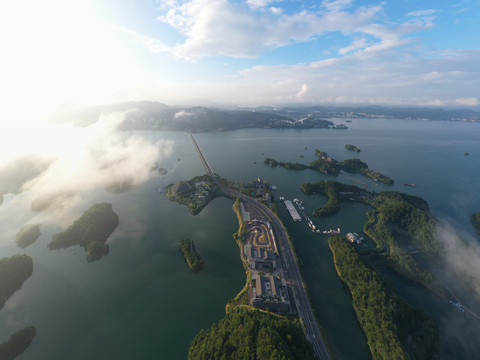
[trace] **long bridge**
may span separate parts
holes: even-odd
[[[206,171],[207,173],[208,174],[213,177],[214,175],[213,169],[211,167],[201,151],[192,133],[190,133],[190,136],[194,146]]]
[[[320,360],[330,360],[329,356],[319,330],[298,266],[291,243],[288,239],[288,236],[281,220],[266,206],[260,202],[223,185],[215,178],[213,170],[204,156],[192,134],[190,133],[191,139],[206,171],[222,189],[225,192],[240,198],[246,203],[263,213],[272,225],[272,229],[278,241],[286,271],[285,272],[285,279],[291,287],[297,310],[299,316],[306,336],[312,345],[316,357]]]

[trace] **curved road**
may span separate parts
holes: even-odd
[[[206,171],[223,191],[232,195],[240,198],[245,202],[261,211],[271,223],[273,231],[277,238],[278,245],[281,250],[281,252],[285,266],[285,280],[291,287],[298,313],[303,323],[305,332],[307,338],[312,344],[316,357],[321,360],[330,360],[329,356],[321,336],[300,273],[294,254],[285,229],[281,221],[270,209],[260,202],[227,187],[219,183],[212,169],[201,151],[192,134],[190,133],[192,141]]]

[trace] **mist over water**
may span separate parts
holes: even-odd
[[[55,126],[49,143],[39,149],[30,171],[17,173],[22,186],[18,191],[8,190],[0,210],[0,257],[26,252],[34,258],[34,273],[0,311],[0,342],[22,327],[33,323],[39,334],[21,359],[118,359],[147,358],[184,359],[191,341],[200,328],[208,327],[223,316],[225,303],[242,288],[245,278],[237,246],[231,237],[238,227],[228,199],[216,199],[197,216],[191,216],[186,207],[168,201],[156,188],[205,172],[187,134],[176,132],[125,132],[116,130],[123,114],[113,114],[85,127]],[[276,130],[256,129],[196,134],[197,142],[215,171],[230,180],[244,182],[260,177],[279,187],[277,196],[303,199],[308,213],[326,200],[318,196],[304,196],[299,189],[303,182],[330,179],[346,182],[343,178],[327,177],[312,171],[297,172],[263,165],[264,157],[307,163],[313,161],[315,148],[325,151],[338,160],[357,156],[373,169],[392,177],[396,184],[391,187],[353,176],[368,184],[369,191],[394,190],[420,196],[429,202],[433,215],[446,225],[438,229],[438,236],[446,245],[451,271],[443,272],[444,280],[465,305],[479,313],[479,289],[471,290],[467,284],[479,285],[478,241],[469,223],[469,214],[480,210],[480,182],[480,128],[479,124],[386,120],[353,120],[348,130]],[[327,340],[338,359],[369,359],[368,347],[354,316],[349,294],[336,275],[325,237],[312,234],[304,223],[292,223],[281,204],[280,212],[292,235],[317,315],[327,334]],[[480,353],[476,338],[480,325],[480,320],[459,311],[447,302],[391,275],[400,293],[415,305],[432,314],[440,325],[444,358],[473,358]],[[51,252],[46,246],[54,234],[64,229],[94,202],[109,201],[120,218],[120,224],[108,241],[110,253],[98,262],[87,264],[83,251],[77,247]],[[361,232],[368,206],[348,202],[337,215],[313,221],[321,229],[341,227],[343,232]],[[206,269],[197,275],[189,272],[177,248],[177,241],[184,237],[192,238],[206,263]],[[26,223],[41,223],[41,237],[24,251],[15,247],[14,235]],[[15,177],[15,159],[32,159],[30,150],[1,163],[10,175]],[[123,192],[109,192],[105,188],[113,183],[128,183]],[[163,177],[150,168],[155,161],[169,173]],[[348,143],[358,146],[362,152],[354,155],[343,147]],[[34,212],[31,205],[42,201],[47,204]],[[418,184],[414,189],[402,185],[411,182]]]

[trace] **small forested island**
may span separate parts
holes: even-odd
[[[0,259],[0,308],[1,310],[7,300],[16,290],[20,289],[26,279],[30,277],[33,271],[33,262],[31,257],[24,254],[22,255],[17,255],[10,257],[5,257]]]
[[[346,144],[345,147],[346,149],[350,151],[354,151],[358,153],[358,152],[362,151],[359,148],[354,145],[350,144]]]
[[[29,224],[31,225],[26,225],[22,227],[16,235],[16,239],[15,240],[18,247],[23,249],[32,244],[37,240],[40,235],[40,224]]]
[[[164,168],[159,168],[158,171],[159,175],[162,175],[163,176],[167,174],[168,172],[168,170]]]
[[[298,320],[292,320],[255,309],[237,306],[229,311],[223,319],[209,329],[200,331],[191,344],[188,357],[189,360],[201,360],[205,359],[214,360],[226,359],[249,360],[275,360],[280,359],[303,360],[315,360],[311,345],[306,339]]]
[[[179,203],[188,206],[192,215],[198,214],[211,200],[217,196],[218,187],[207,174],[201,176],[197,176],[187,181],[180,181],[174,184],[168,185],[165,189],[165,193],[168,199]]]
[[[0,359],[5,360],[12,360],[24,352],[29,346],[33,340],[36,335],[36,328],[33,326],[28,326],[18,331],[11,336],[10,339],[0,344]]]
[[[76,220],[64,231],[55,235],[52,240],[48,245],[49,250],[71,247],[69,246],[79,245],[87,251],[87,259],[89,262],[98,260],[103,256],[108,254],[109,250],[109,246],[105,244],[107,240],[119,223],[118,215],[113,211],[111,203],[100,203],[92,205],[81,217]]]
[[[476,233],[480,236],[480,212],[476,212],[472,214],[470,218],[471,223]]]
[[[362,328],[372,355],[373,360],[390,359],[439,359],[439,330],[434,320],[425,313],[413,307],[402,298],[373,270],[364,264],[353,246],[340,237],[331,237],[328,242],[334,257],[334,265],[339,276],[347,285],[352,296],[352,303],[359,323]]]
[[[307,168],[327,174],[335,176],[339,175],[341,170],[350,173],[359,173],[374,180],[390,185],[394,183],[393,179],[387,176],[369,169],[367,164],[356,158],[347,159],[342,162],[340,162],[332,158],[325,152],[316,149],[315,152],[317,159],[311,162],[310,165],[306,165],[298,163],[284,162],[280,162],[271,158],[265,158],[263,163],[272,167],[281,166],[288,169],[301,170],[307,169]]]
[[[183,255],[190,270],[196,272],[201,271],[204,265],[204,261],[196,249],[193,240],[189,239],[183,239],[179,241],[179,247],[182,254]]]

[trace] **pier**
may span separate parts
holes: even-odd
[[[293,204],[290,200],[285,200],[284,203],[291,216],[294,222],[295,221],[301,221],[301,217],[295,208]]]

